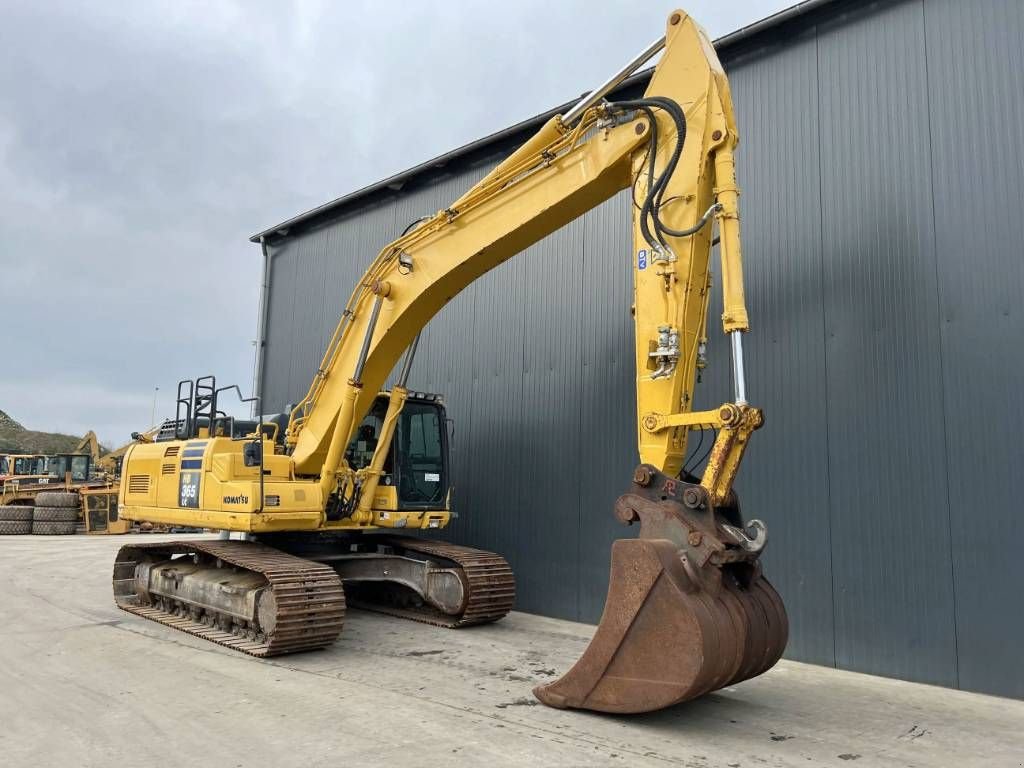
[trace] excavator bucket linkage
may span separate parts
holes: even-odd
[[[780,597],[762,574],[759,557],[766,540],[765,526],[758,520],[744,526],[733,494],[728,505],[714,509],[702,487],[669,477],[649,465],[642,465],[635,471],[633,488],[616,502],[616,516],[625,523],[640,522],[639,538],[618,540],[612,546],[610,586],[600,624],[587,651],[563,678],[533,691],[542,702],[555,707],[588,709],[613,713],[638,713],[659,709],[759,675],[773,666],[782,655],[788,636],[788,620]]]

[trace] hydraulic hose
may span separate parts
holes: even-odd
[[[617,102],[613,106],[623,109],[635,109],[643,111],[651,121],[651,136],[648,149],[649,163],[648,191],[641,208],[640,225],[642,235],[651,247],[660,250],[670,250],[664,235],[677,237],[686,236],[666,227],[660,220],[660,208],[664,191],[680,159],[685,140],[686,128],[685,114],[678,104],[669,99],[660,97],[650,97],[645,99]],[[660,109],[666,112],[674,122],[676,129],[676,141],[671,155],[662,173],[655,178],[657,147],[657,125],[652,109]],[[697,228],[704,225],[706,218]],[[681,231],[693,234],[687,230]]]

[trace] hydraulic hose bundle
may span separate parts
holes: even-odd
[[[685,114],[679,104],[669,98],[659,97],[647,97],[642,99],[613,103],[612,108],[619,110],[639,110],[646,114],[650,122],[650,128],[647,153],[648,177],[647,192],[642,204],[637,206],[640,210],[640,228],[645,241],[657,252],[670,253],[671,249],[666,240],[666,236],[677,237],[687,237],[695,233],[705,226],[718,205],[711,206],[692,227],[682,230],[674,230],[661,220],[661,206],[666,203],[664,193],[668,183],[675,171],[681,157],[687,130]],[[675,126],[676,139],[669,159],[661,173],[656,175],[658,147],[658,124],[653,110],[660,109],[670,116]],[[633,186],[634,201],[636,205],[635,195],[637,178]]]

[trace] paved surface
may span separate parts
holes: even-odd
[[[759,679],[653,715],[620,717],[551,710],[533,702],[531,686],[567,668],[586,646],[593,627],[515,613],[493,626],[454,631],[353,611],[340,641],[325,651],[267,661],[251,659],[118,611],[110,598],[109,570],[116,550],[128,537],[24,537],[0,538],[0,766],[24,766],[304,766],[683,766],[694,768],[778,766],[1024,766],[1024,703],[785,662]]]

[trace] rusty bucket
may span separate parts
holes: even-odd
[[[660,709],[750,678],[770,669],[783,654],[788,635],[788,623],[782,600],[762,574],[758,557],[765,543],[764,526],[756,520],[743,526],[735,503],[727,509],[709,509],[699,487],[666,477],[650,466],[652,483],[620,498],[615,513],[625,522],[641,521],[640,538],[614,541],[612,549],[610,585],[600,625],[585,653],[561,679],[533,690],[538,699],[547,705],[619,713],[638,713]]]

